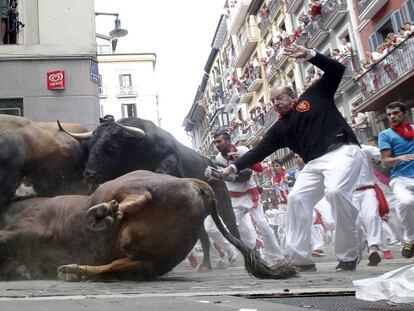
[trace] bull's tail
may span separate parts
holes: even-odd
[[[296,275],[296,269],[288,264],[283,264],[273,268],[271,268],[260,258],[240,240],[233,236],[225,227],[218,213],[216,200],[214,192],[209,185],[201,181],[193,179],[193,181],[198,185],[204,202],[209,209],[212,217],[217,227],[226,239],[240,251],[244,258],[245,268],[249,274],[255,277],[263,279],[285,279]]]

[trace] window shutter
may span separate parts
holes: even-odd
[[[375,51],[377,46],[379,45],[378,42],[377,36],[376,33],[372,34],[368,39],[369,45],[371,52]]]
[[[414,20],[414,0],[408,0],[403,6],[404,15],[405,15],[407,21],[411,22],[411,24]]]
[[[391,19],[393,27],[394,33],[398,33],[400,29],[403,25],[403,23],[400,11],[397,11],[392,14]]]

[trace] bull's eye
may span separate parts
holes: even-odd
[[[109,144],[105,146],[105,150],[110,153],[115,153],[117,149],[117,147],[116,146],[112,144]]]

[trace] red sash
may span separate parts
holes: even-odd
[[[260,197],[259,192],[257,188],[252,188],[244,192],[230,191],[229,192],[231,198],[237,198],[247,194],[250,194],[250,197],[253,203],[252,209],[256,209],[259,203],[259,199]]]
[[[385,196],[381,188],[376,184],[372,185],[369,185],[360,187],[355,190],[357,191],[361,191],[369,189],[374,189],[379,205],[378,209],[380,217],[384,219],[385,221],[385,215],[389,213],[389,206]]]

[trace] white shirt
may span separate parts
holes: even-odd
[[[380,158],[380,152],[378,148],[372,146],[366,145],[361,145],[361,148],[363,152],[364,156],[359,178],[358,180],[357,187],[372,185],[379,182],[378,181],[376,177],[375,177],[371,163],[371,159],[376,159],[376,160]]]
[[[245,182],[242,183],[238,182],[229,182],[225,181],[227,187],[229,191],[241,192],[245,192],[249,190],[250,189],[258,187],[254,181],[253,176],[251,176],[249,180]],[[222,153],[218,153],[216,156],[216,161],[220,164],[225,167],[232,163],[232,161],[228,161],[220,154]],[[244,146],[237,146],[237,155],[239,158],[250,150],[248,148]]]

